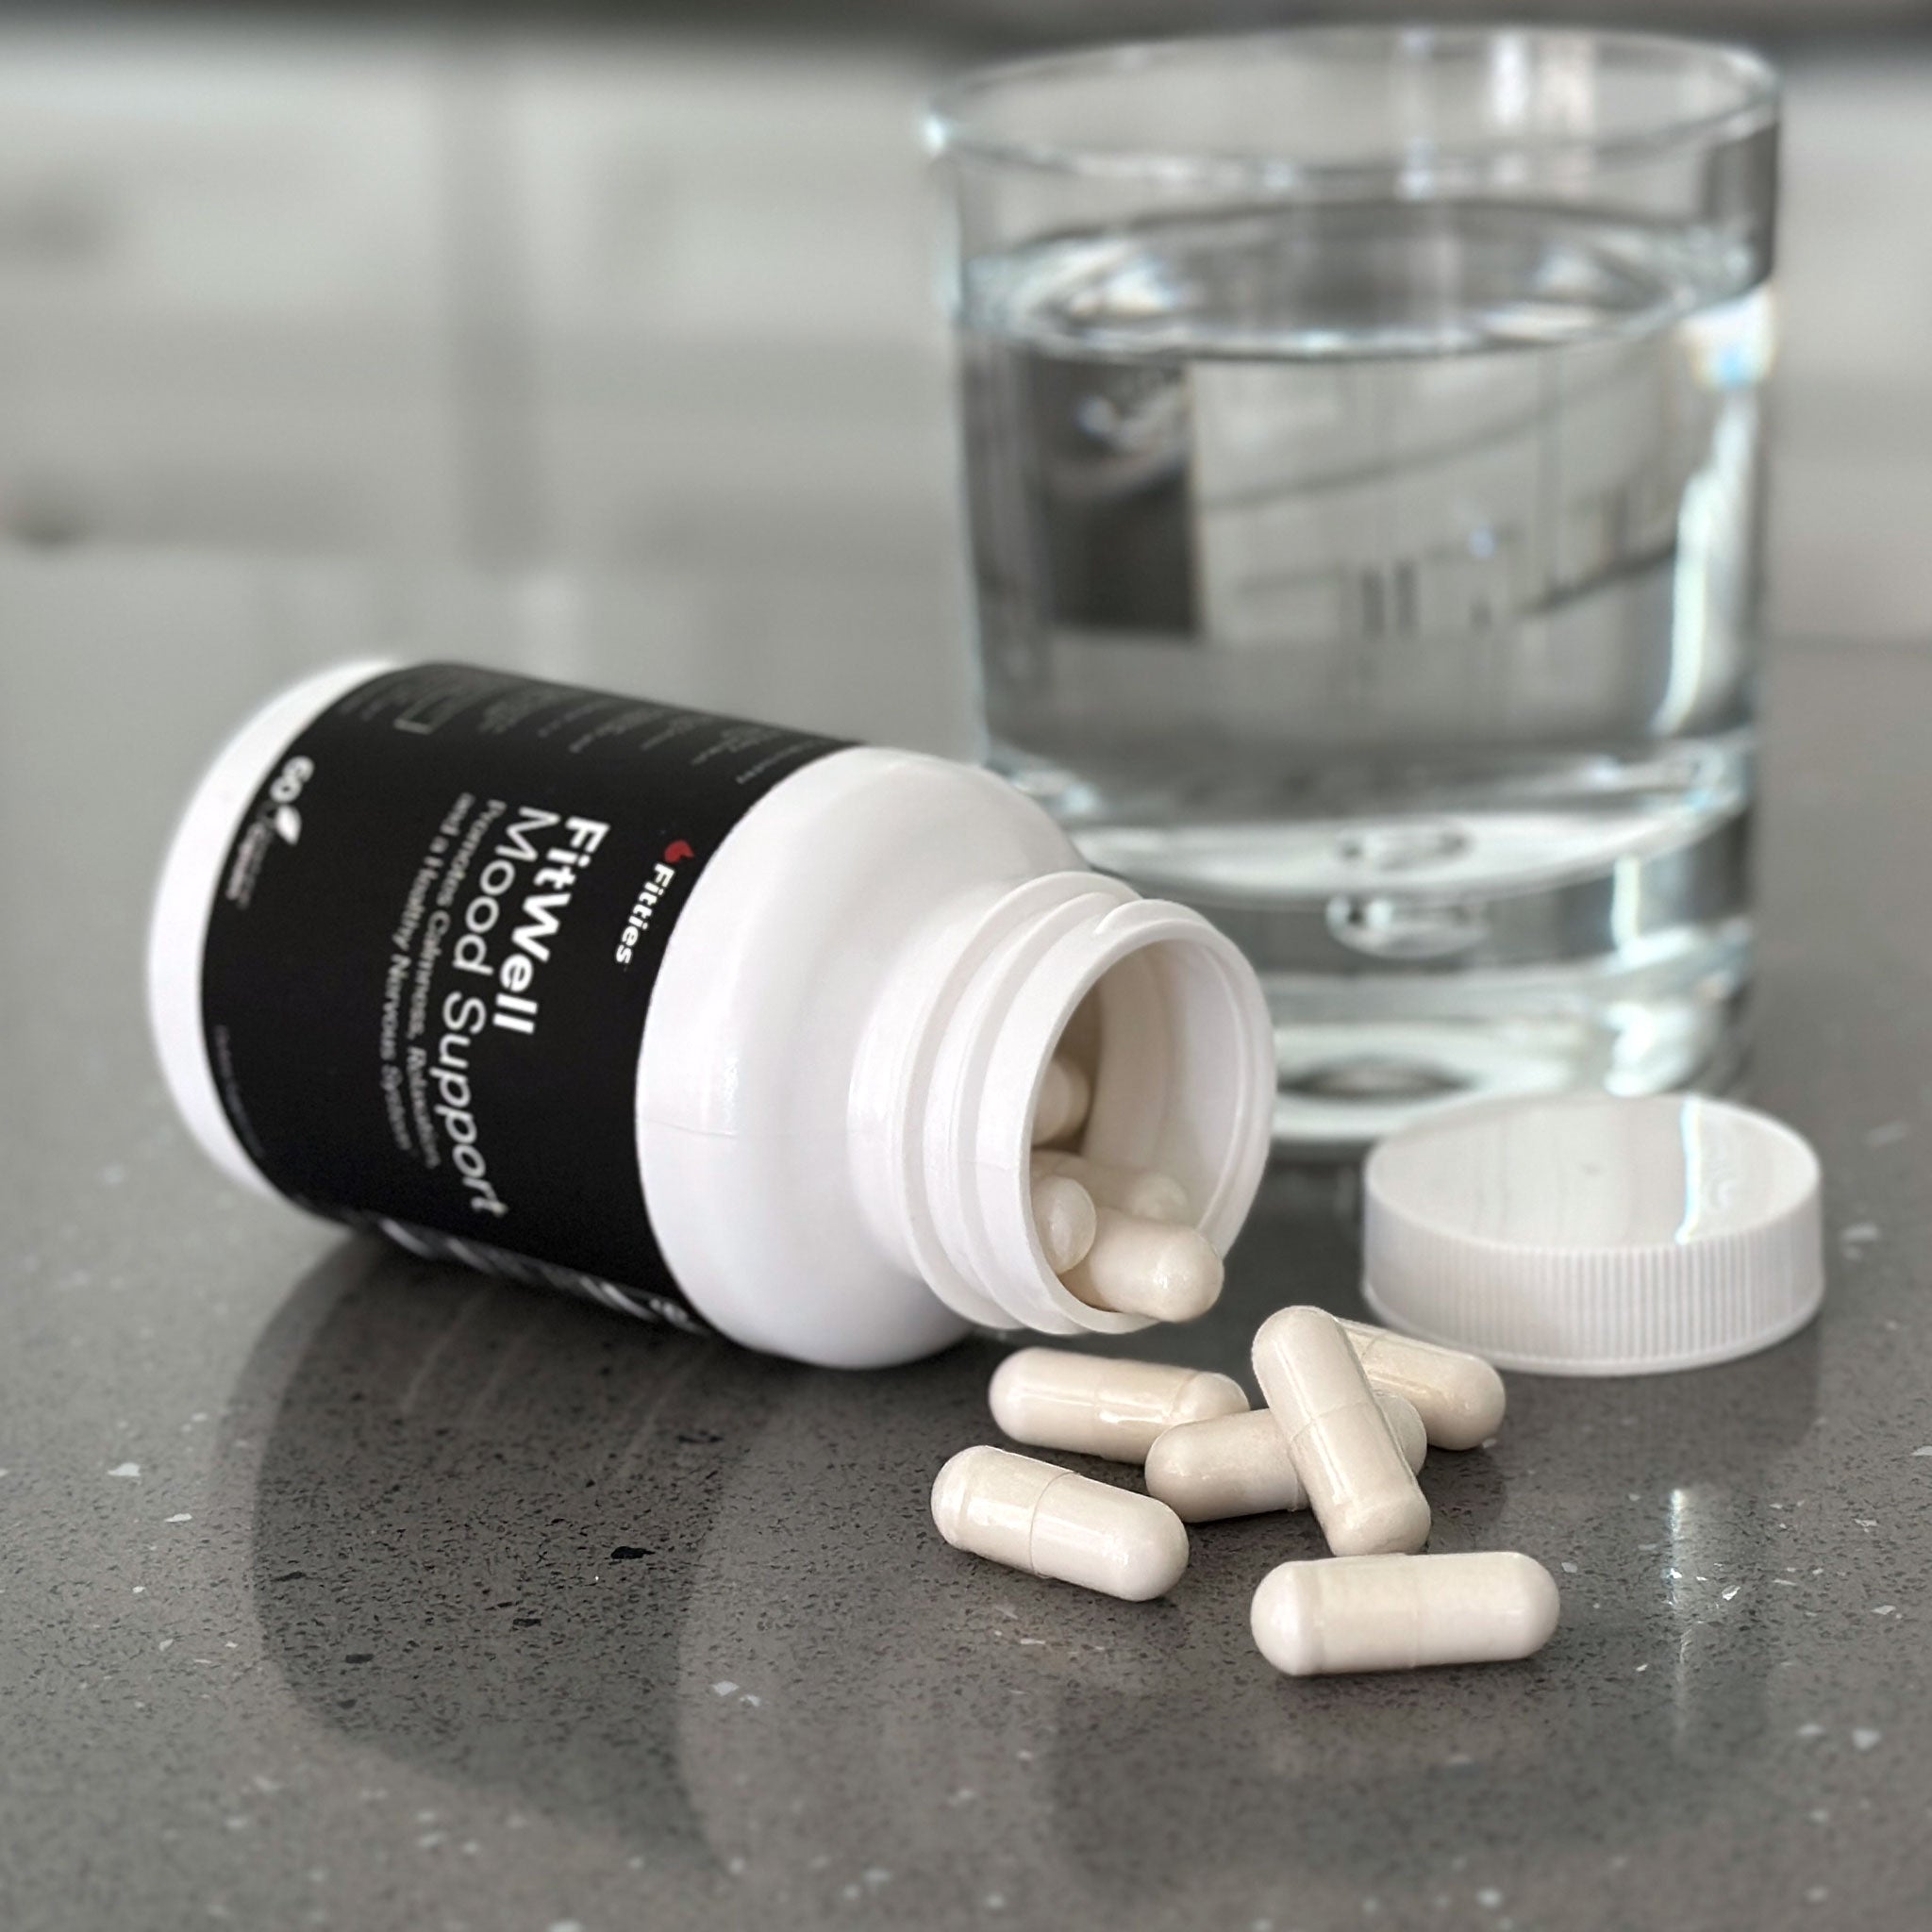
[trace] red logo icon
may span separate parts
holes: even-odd
[[[680,839],[672,842],[664,851],[663,859],[666,864],[675,865],[694,856],[694,851],[690,843]]]

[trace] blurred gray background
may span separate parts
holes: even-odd
[[[857,0],[858,4],[315,12],[275,8],[0,14],[0,638],[65,622],[288,664],[351,648],[510,649],[562,673],[610,672],[633,637],[653,688],[955,749],[970,741],[945,341],[933,303],[918,97],[947,69],[1054,42],[1309,18],[1324,9],[1170,0]],[[1924,634],[1932,562],[1932,6],[1897,0],[1716,0],[1676,8],[1600,3],[1511,11],[1720,31],[1767,46],[1790,78],[1768,612],[1774,632],[1874,639]]]

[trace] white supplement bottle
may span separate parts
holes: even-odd
[[[258,710],[222,752],[192,799],[167,857],[151,928],[148,995],[160,1060],[176,1105],[206,1151],[232,1176],[407,1245],[817,1364],[859,1367],[908,1360],[945,1346],[974,1323],[1055,1334],[1132,1331],[1147,1321],[1078,1299],[1050,1267],[1031,1214],[1033,1115],[1061,1035],[1092,1091],[1078,1151],[1099,1162],[1172,1176],[1188,1196],[1191,1224],[1224,1254],[1250,1208],[1267,1156],[1274,1091],[1272,1032],[1260,988],[1236,947],[1197,915],[1090,871],[1050,818],[1000,779],[968,766],[468,667],[358,663],[315,675]]]

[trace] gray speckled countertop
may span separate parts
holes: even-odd
[[[1267,1566],[1316,1547],[1306,1522],[1264,1518],[1197,1533],[1193,1567],[1169,1601],[1121,1606],[984,1565],[943,1547],[925,1518],[926,1485],[949,1451],[983,1437],[991,1341],[891,1374],[816,1374],[421,1263],[240,1193],[215,1177],[173,1122],[150,1062],[137,1002],[140,928],[164,823],[212,739],[298,664],[358,641],[290,632],[283,578],[227,567],[67,562],[0,570],[0,1926],[305,1926],[529,1932],[727,1924],[1199,1928],[1922,1927],[1932,1920],[1932,918],[1924,887],[1932,654],[1909,648],[1787,646],[1774,655],[1764,856],[1765,950],[1751,1096],[1811,1135],[1826,1162],[1832,1283],[1821,1324],[1757,1360],[1677,1377],[1590,1384],[1511,1377],[1511,1417],[1493,1452],[1431,1458],[1438,1547],[1521,1546],[1559,1574],[1565,1622],[1546,1653],[1522,1666],[1299,1684],[1273,1676],[1249,1645],[1246,1599]],[[1290,1298],[1356,1307],[1351,1176],[1281,1172],[1238,1254],[1225,1309],[1160,1348],[1237,1370],[1257,1316]],[[458,603],[443,616],[482,650],[584,677],[652,682],[650,662],[587,646],[563,663]],[[767,706],[810,719],[813,696],[774,671]]]

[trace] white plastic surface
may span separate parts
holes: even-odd
[[[1279,1310],[1261,1324],[1253,1345],[1253,1370],[1285,1437],[1296,1470],[1330,1549],[1339,1557],[1416,1551],[1427,1539],[1431,1519],[1428,1506],[1357,1361],[1354,1349],[1333,1316],[1319,1307],[1299,1306]]]
[[[1379,1318],[1412,1335],[1471,1352],[1505,1368],[1557,1374],[1626,1374],[1687,1368],[1749,1354],[1785,1338],[1812,1319],[1824,1292],[1819,1164],[1810,1147],[1788,1126],[1743,1107],[1700,1097],[1574,1095],[1471,1107],[1389,1138],[1372,1155],[1365,1173],[1364,1294]]]
[[[1231,1378],[1212,1372],[1050,1348],[1024,1348],[1008,1356],[991,1377],[988,1398],[994,1421],[1010,1439],[1033,1446],[1087,1454],[1125,1462],[1141,1462],[1159,1437],[1180,1425],[1249,1411],[1247,1395]]]
[[[1422,1556],[1391,1555],[1287,1562],[1265,1576],[1253,1600],[1250,1624],[1258,1649],[1274,1668],[1296,1676],[1518,1659],[1542,1648],[1557,1627],[1561,1603],[1553,1577],[1532,1558],[1521,1553],[1501,1551]]]
[[[1185,1570],[1190,1551],[1185,1528],[1172,1511],[1158,1500],[983,1444],[960,1452],[944,1464],[933,1487],[931,1505],[934,1521],[949,1544],[1004,1564],[1130,1601],[1144,1601],[1170,1591]]]
[[[1042,1072],[1032,1124],[1030,1139],[1035,1145],[1049,1145],[1068,1140],[1084,1124],[1091,1099],[1091,1082],[1077,1062],[1057,1052]]]

